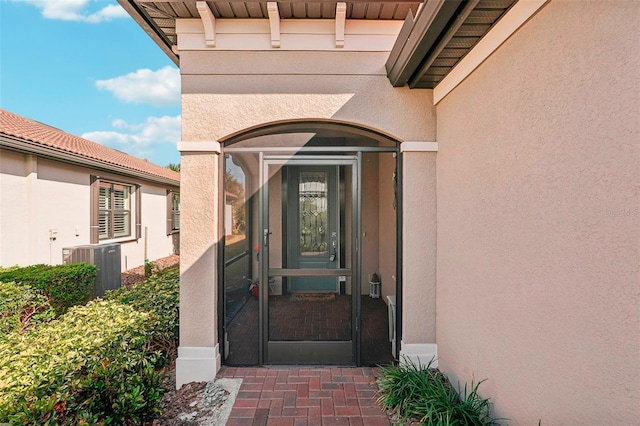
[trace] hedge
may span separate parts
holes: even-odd
[[[152,418],[159,412],[159,404],[163,393],[161,368],[167,360],[167,351],[175,346],[177,336],[179,280],[177,267],[160,273],[130,288],[124,288],[108,293],[108,300],[96,300],[86,305],[72,308],[56,320],[40,324],[24,335],[13,331],[0,341],[0,423],[27,425],[139,424]]]
[[[55,314],[46,297],[42,294],[33,290],[30,285],[22,284],[17,284],[13,282],[7,283],[0,282],[0,339],[5,338],[8,334],[13,332],[22,333],[33,327],[39,323],[48,321],[54,318]]]
[[[154,329],[151,338],[155,344],[159,345],[164,349],[168,349],[165,344],[175,345],[179,334],[179,268],[168,268],[153,275],[143,282],[130,286],[107,292],[106,299],[115,300],[121,303],[128,304],[139,310],[148,312],[160,318],[159,324]]]
[[[97,271],[96,266],[83,263],[51,266],[42,264],[19,268],[12,268],[0,271],[0,282],[8,282],[12,281],[29,285],[34,289],[43,292],[48,298],[51,305],[58,315],[64,313],[72,306],[85,304],[90,298]]]
[[[162,374],[155,369],[165,361],[160,354],[149,351],[149,335],[157,324],[157,318],[149,313],[137,311],[132,307],[112,301],[98,300],[87,305],[72,308],[66,314],[23,335],[14,333],[0,343],[0,421],[15,424],[94,424],[100,422],[111,424],[139,423],[156,413],[162,390],[160,385]]]

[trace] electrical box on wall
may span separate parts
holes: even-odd
[[[97,274],[94,286],[93,297],[102,297],[107,290],[113,290],[121,287],[121,249],[120,244],[104,244],[102,245],[87,245],[65,248],[62,249],[63,259],[63,264],[84,263],[94,264],[97,268]]]

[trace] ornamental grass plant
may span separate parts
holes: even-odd
[[[381,375],[378,381],[379,389],[378,403],[395,418],[404,424],[409,424],[413,423],[437,426],[477,426],[498,425],[497,420],[492,418],[490,412],[489,399],[482,398],[478,393],[478,388],[481,383],[471,385],[470,391],[465,383],[459,395],[444,374],[438,370],[432,367],[433,360],[425,366],[417,365],[406,358],[402,364],[381,367]]]

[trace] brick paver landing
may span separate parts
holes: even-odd
[[[376,398],[375,369],[366,367],[358,368],[301,368],[297,367],[269,368],[242,368],[225,367],[219,372],[219,377],[244,379],[228,421],[227,426],[316,425],[390,425],[389,420],[376,403]]]

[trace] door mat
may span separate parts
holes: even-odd
[[[336,297],[335,293],[295,293],[290,295],[290,301],[307,301],[311,302],[324,301],[335,301]]]

